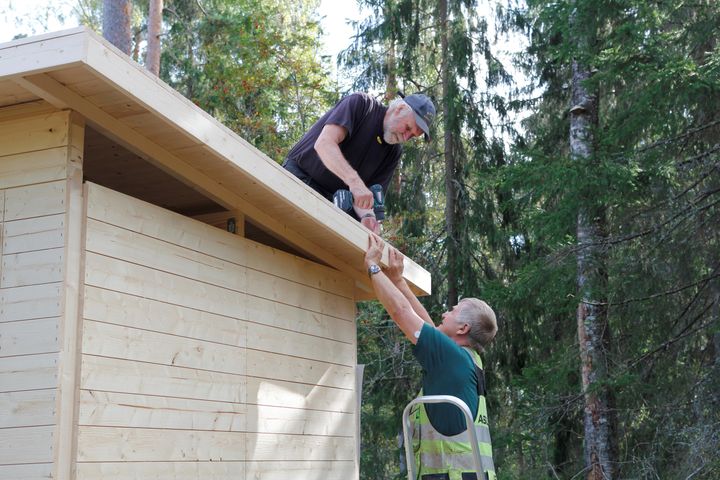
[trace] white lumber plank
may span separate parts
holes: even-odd
[[[75,456],[77,394],[79,381],[81,326],[81,310],[82,266],[84,261],[83,246],[85,217],[82,161],[83,157],[85,126],[84,119],[72,111],[69,119],[68,136],[68,173],[66,193],[67,197],[67,230],[64,247],[63,284],[63,313],[60,325],[60,350],[58,398],[57,407],[58,415],[57,432],[54,445],[54,460],[57,478],[72,478]]]
[[[11,254],[62,247],[64,246],[65,214],[60,214],[43,217],[6,222],[4,225],[3,237],[3,254]]]
[[[64,213],[66,209],[65,205],[66,197],[66,181],[58,181],[40,184],[7,189],[6,192],[4,222],[15,220]]]
[[[169,396],[182,398],[239,403],[244,403],[246,398],[246,380],[244,376],[206,371],[188,368],[161,365],[125,360],[83,355],[81,371],[81,389],[148,395]]]
[[[346,480],[353,480],[358,478],[355,462],[353,461],[278,461],[257,462],[247,462],[247,480],[276,480],[299,479]]]
[[[0,76],[9,76],[27,72],[51,70],[61,65],[71,65],[81,61],[85,55],[84,46],[87,40],[84,27],[42,35],[24,38],[5,44],[0,51]]]
[[[8,103],[0,108],[0,121],[4,121],[14,119],[35,116],[42,114],[56,112],[58,109],[42,99],[38,99],[28,102],[10,105]],[[9,91],[12,96],[12,90],[26,91],[14,82],[10,80],[0,81],[0,89],[4,92]],[[3,100],[0,103],[4,103],[6,96],[5,92],[0,96]]]
[[[58,353],[33,355],[14,357],[0,358],[0,392],[7,392],[40,389],[48,389],[57,387],[58,377]]]
[[[267,350],[319,360],[332,361],[339,358],[347,358],[349,354],[354,355],[354,326],[345,321],[283,305],[277,311],[271,302],[262,299],[262,305],[251,309],[267,307],[266,320],[270,325],[251,323],[252,336],[247,339],[248,322],[224,316],[141,297],[87,285],[84,298],[84,318],[93,320],[205,340],[234,345],[245,345],[246,341],[252,348]]]
[[[156,270],[146,267],[87,252],[86,261],[85,283],[92,286],[101,287],[165,302],[240,319],[246,318],[246,311],[248,302],[246,294]]]
[[[55,352],[59,351],[58,333],[59,327],[59,322],[57,318],[46,318],[48,319],[29,320],[0,323],[0,357],[4,357],[20,355],[30,355]]]
[[[34,463],[36,464],[14,465],[0,465],[0,478],[11,480],[50,480],[52,477],[53,463]]]
[[[245,292],[245,267],[199,252],[180,247],[148,236],[139,234],[91,219],[87,223],[87,240],[86,247],[88,251],[100,254],[145,266],[150,268],[241,292]],[[183,233],[178,231],[179,236]]]
[[[292,434],[298,435],[303,434],[325,436],[353,436],[355,429],[355,417],[353,413],[311,410],[260,405],[247,405],[247,425],[245,429],[249,432]]]
[[[55,283],[53,284],[46,284],[0,289],[0,322],[35,319],[59,316],[61,313],[61,283]]]
[[[353,461],[355,457],[355,439],[346,437],[272,434],[255,433],[257,434],[247,434],[246,446],[246,459],[257,461],[302,461],[312,460],[319,461],[338,460]]]
[[[39,183],[45,183],[66,178],[66,170],[67,148],[63,146],[55,148],[0,157],[0,188],[9,188]]]
[[[353,344],[338,341],[321,336],[309,335],[281,329],[260,324],[250,324],[249,329],[251,333],[247,339],[247,347],[253,349],[273,352],[281,354],[350,366],[355,366],[355,348]],[[349,335],[354,334],[354,329]]]
[[[44,463],[52,461],[53,434],[55,430],[55,426],[41,426],[33,427],[0,429],[0,465],[6,465],[36,463]]]
[[[165,480],[186,480],[190,479],[207,480],[246,480],[246,463],[237,461],[228,462],[214,461],[154,462],[109,462],[93,463],[81,462],[77,463],[77,473],[76,480],[135,480],[142,479]]]
[[[47,389],[45,390],[40,390],[0,393],[0,428],[48,425],[55,424],[56,420],[55,409],[56,389]]]
[[[0,288],[7,288],[32,285],[60,282],[63,278],[64,256],[64,247],[52,249],[3,255],[2,260],[2,276],[0,282]]]
[[[78,430],[78,462],[103,462],[126,461],[131,462],[154,461],[243,461],[245,453],[244,446],[247,434],[238,432],[190,431],[182,430],[123,428],[82,426]]]
[[[341,341],[354,344],[356,332],[355,323],[329,315],[325,315],[285,304],[274,302],[265,298],[252,297],[247,306],[247,320],[253,322],[288,330],[335,339]]]
[[[178,398],[82,390],[80,394],[78,425],[90,426],[122,427],[242,432],[246,430],[247,406],[242,404]]]
[[[323,314],[332,315],[350,322],[354,321],[355,315],[355,304],[353,300],[322,291],[253,269],[247,269],[247,293],[259,298],[267,298],[276,302],[288,304],[293,306]]]
[[[84,292],[84,319],[100,321],[117,325],[145,329],[151,331],[169,334],[232,345],[244,346],[247,340],[247,322],[238,319],[141,297],[87,285]]]
[[[48,149],[68,145],[68,125],[70,112],[63,111],[26,118],[7,120],[0,123],[0,157],[21,153]]]
[[[353,413],[355,409],[355,392],[350,390],[298,383],[252,377],[246,379],[247,385],[247,403],[268,406]]]
[[[143,330],[89,321],[85,321],[83,327],[82,353],[86,354],[140,361],[163,365],[171,365],[239,375],[245,374],[246,366],[246,351],[240,346],[232,346]]]
[[[183,247],[208,254],[237,264],[246,266],[316,288],[350,298],[353,292],[353,285],[346,275],[332,269],[301,258],[251,241],[236,235],[234,236],[203,223],[161,208],[98,185],[89,184],[88,216],[92,218]]]
[[[354,388],[355,382],[354,366],[347,366],[321,362],[256,350],[247,349],[247,375],[257,377],[333,387],[348,389]]]

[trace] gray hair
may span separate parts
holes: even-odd
[[[496,317],[494,312],[490,306],[485,302],[476,298],[466,298],[459,301],[460,311],[458,315],[458,320],[468,324],[470,328],[468,335],[469,346],[479,353],[483,352],[485,347],[491,343],[495,336],[498,330]]]
[[[390,102],[388,106],[388,110],[391,111],[395,109],[407,109],[412,112],[412,108],[401,98],[395,98]]]

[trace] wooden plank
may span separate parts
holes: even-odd
[[[246,458],[255,461],[305,461],[309,460],[320,461],[341,460],[354,461],[355,455],[355,448],[354,439],[345,437],[336,437],[301,435],[265,434],[247,434],[246,451]]]
[[[46,390],[40,390],[4,393],[0,393],[0,428],[48,425],[54,424],[56,420],[55,409],[56,389],[48,389]]]
[[[267,272],[277,276],[349,298],[353,295],[352,285],[347,276],[330,268],[315,263],[235,236],[226,235],[202,223],[95,184],[88,184],[89,195],[88,216],[92,218],[183,247],[208,254],[231,262]]]
[[[65,180],[53,182],[8,189],[6,190],[5,211],[5,215],[4,220],[7,222],[22,219],[64,213],[66,208],[65,205],[66,200],[65,196],[66,184]]]
[[[251,377],[247,377],[247,403],[268,406],[353,413],[355,409],[355,391],[335,388]]]
[[[245,267],[195,251],[186,249],[157,239],[112,226],[92,219],[88,219],[86,248],[88,252],[92,252],[144,266],[152,269],[177,275],[205,283],[241,292],[246,292],[246,278]]]
[[[35,319],[51,317],[58,317],[61,313],[61,283],[36,285],[3,289],[0,289],[0,322]]]
[[[0,81],[0,108],[6,108],[9,106],[14,106],[18,104],[31,103],[37,101],[37,96],[16,84],[10,80],[3,81]]]
[[[12,254],[63,247],[65,243],[64,231],[65,229],[65,215],[61,214],[7,222],[3,225],[3,233],[2,237],[3,241],[2,250],[2,254]]]
[[[63,279],[64,261],[64,247],[52,249],[6,255],[2,256],[2,276],[0,282],[0,288],[8,288],[41,284],[58,282]]]
[[[107,462],[122,461],[131,462],[154,461],[243,461],[245,454],[244,446],[247,434],[239,432],[190,431],[182,430],[123,428],[82,426],[78,430],[78,462]]]
[[[353,413],[309,410],[258,405],[247,405],[247,425],[246,430],[250,432],[291,434],[298,435],[302,434],[326,436],[350,436],[354,434],[355,417]]]
[[[253,297],[247,306],[247,317],[248,321],[276,327],[287,330],[334,339],[345,342],[354,344],[355,338],[355,327],[354,323],[328,315],[324,315],[262,298]],[[313,325],[314,321],[318,325]]]
[[[56,406],[58,412],[57,433],[54,439],[53,460],[56,466],[55,475],[60,478],[72,479],[76,457],[77,433],[76,422],[77,400],[79,384],[81,323],[82,275],[84,259],[85,211],[82,168],[85,124],[83,119],[74,112],[70,114],[68,131],[67,168],[68,175],[66,191],[67,223],[64,248],[63,285],[63,312],[60,324],[60,343],[58,399]]]
[[[247,340],[247,347],[253,349],[274,352],[280,354],[334,363],[342,365],[355,366],[355,348],[353,344],[338,341],[321,336],[307,335],[259,324],[250,324],[249,330],[251,334]],[[341,326],[346,332],[351,342],[354,332],[353,326]],[[335,324],[340,323],[336,319]]]
[[[66,175],[66,169],[67,147],[61,146],[56,148],[22,153],[0,157],[0,188],[9,188],[64,179]]]
[[[80,397],[78,423],[83,426],[94,426],[192,430],[245,432],[246,428],[247,413],[248,407],[242,404],[155,396],[137,395],[97,391],[81,390]]]
[[[0,429],[0,465],[12,465],[34,463],[44,463],[52,460],[52,449],[54,426],[43,426],[39,427],[33,427]]]
[[[85,288],[84,309],[84,319],[93,320],[146,330],[230,345],[245,346],[247,334],[247,322],[233,318],[122,293],[89,286]]]
[[[267,352],[247,349],[247,375],[250,376],[271,379],[348,389],[353,390],[355,383],[354,366],[347,366],[321,362]]]
[[[21,391],[26,390],[55,388],[57,386],[58,374],[58,353],[34,355],[16,357],[0,358],[0,391],[4,392]]]
[[[345,480],[352,480],[358,478],[355,462],[351,461],[272,461],[268,462],[247,462],[247,480],[275,480],[300,479]]]
[[[184,367],[240,375],[244,375],[246,370],[246,352],[244,348],[165,334],[90,321],[85,321],[83,328],[82,352],[86,354],[125,359],[164,365]]]
[[[59,351],[58,336],[58,318],[47,318],[49,319],[29,320],[0,323],[0,357],[6,357],[20,355],[32,355],[37,354],[50,353]]]
[[[78,463],[76,480],[135,480],[142,479],[165,480],[184,480],[191,479],[214,480],[235,480],[246,479],[246,462],[240,462],[206,461],[202,462],[122,462]]]
[[[358,478],[355,468],[355,463],[350,461],[283,461],[261,462],[121,462],[77,463],[77,480],[93,480],[101,478],[105,480],[136,480],[142,478],[157,480],[179,480],[192,479],[215,480],[282,480],[293,479],[352,480]]]
[[[82,355],[81,388],[87,390],[95,390],[146,395],[152,395],[236,403],[244,403],[246,396],[246,380],[244,376],[206,371],[182,367],[158,365],[133,361]]]
[[[4,105],[0,109],[0,121],[6,121],[56,112],[59,110],[45,100],[39,99],[25,102],[17,104],[17,102],[9,102],[13,104],[8,104],[5,98],[8,92],[12,95],[12,91],[16,89],[21,92],[34,98],[36,95],[30,93],[12,81],[7,80],[0,83],[0,91],[4,92],[0,101],[0,105]]]
[[[354,350],[353,342],[355,334],[354,326],[345,321],[283,305],[276,308],[276,304],[263,300],[261,304],[250,308],[260,310],[267,307],[263,317],[270,325],[252,323],[252,337],[247,339],[247,322],[237,319],[141,297],[95,287],[89,286],[85,288],[84,315],[86,319],[99,321],[232,345],[244,345],[250,340],[253,348],[300,356],[303,351],[307,358],[329,361],[334,358],[344,358]]]
[[[246,294],[159,271],[88,252],[86,258],[86,284],[149,298],[164,302],[240,319],[245,319],[248,301]]]
[[[10,155],[53,148],[67,145],[68,139],[68,124],[69,112],[64,111],[40,115],[35,117],[7,120],[0,123],[0,157]]]
[[[13,465],[0,466],[0,478],[16,480],[49,480],[53,478],[52,473],[53,467],[52,463],[39,463],[35,464]]]
[[[355,308],[353,301],[252,269],[248,270],[238,265],[207,255],[97,221],[90,218],[88,222],[87,251],[93,252],[148,267],[154,270],[170,273],[202,282],[270,299],[320,313],[336,316],[350,321],[354,320]]]

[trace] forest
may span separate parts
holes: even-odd
[[[499,479],[720,479],[720,28],[720,3],[715,0],[357,0],[363,19],[353,24],[354,35],[336,60],[345,84],[332,79],[330,59],[319,52],[323,33],[315,0],[134,0],[124,19],[130,32],[127,54],[146,65],[157,47],[159,77],[278,162],[320,115],[351,91],[363,91],[389,102],[400,92],[427,94],[438,108],[432,142],[408,142],[387,196],[388,217],[382,236],[433,274],[433,294],[420,300],[434,319],[464,296],[483,298],[497,311],[499,332],[484,356],[493,451]],[[363,364],[361,479],[406,479],[400,439],[402,410],[420,389],[420,371],[409,344],[378,302],[363,302],[358,309],[358,363]],[[76,0],[73,13],[81,23],[103,32],[103,0]]]

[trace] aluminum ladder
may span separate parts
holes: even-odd
[[[454,396],[446,395],[429,395],[415,398],[405,407],[402,420],[408,478],[408,480],[416,480],[416,471],[415,458],[412,446],[411,432],[412,428],[409,417],[411,408],[417,404],[444,403],[449,403],[456,406],[464,413],[466,420],[466,425],[472,427],[467,429],[470,433],[470,439],[475,465],[475,471],[478,479],[485,479],[477,436],[474,426],[474,421],[469,408],[464,401]]]

